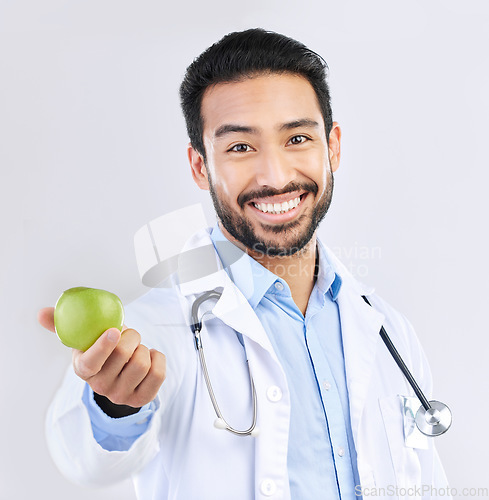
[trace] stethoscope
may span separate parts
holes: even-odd
[[[207,291],[193,302],[191,314],[192,316],[191,329],[194,335],[195,344],[199,357],[202,370],[210,398],[217,417],[214,422],[214,426],[219,429],[227,430],[237,435],[244,436],[249,435],[256,437],[259,433],[259,429],[256,425],[257,409],[257,401],[255,388],[253,378],[250,369],[248,359],[246,360],[247,364],[251,389],[253,402],[253,413],[252,422],[249,428],[245,430],[238,430],[233,428],[224,418],[221,412],[214,393],[208,372],[205,360],[204,351],[201,338],[202,322],[206,312],[199,320],[198,315],[199,308],[206,300],[217,299],[221,298],[221,293],[215,290],[211,291]]]
[[[386,332],[382,325],[379,333],[384,343],[421,403],[415,415],[415,422],[419,431],[426,436],[439,436],[448,430],[452,421],[451,411],[447,405],[435,400],[428,401]],[[215,428],[227,430],[237,435],[244,436],[250,435],[256,437],[259,433],[259,429],[256,425],[257,411],[257,401],[255,387],[248,360],[247,361],[253,404],[253,413],[252,422],[249,428],[245,430],[234,429],[224,418],[221,412],[215,396],[207,368],[201,336],[203,316],[207,313],[203,314],[199,321],[198,312],[200,307],[205,301],[220,298],[221,293],[215,290],[206,292],[194,301],[191,311],[191,329],[193,333],[196,347],[198,353],[203,374],[210,398],[217,417],[214,423]],[[361,296],[367,304],[371,305],[365,296]]]

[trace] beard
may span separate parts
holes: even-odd
[[[210,175],[208,175],[211,198],[218,218],[229,234],[251,251],[273,257],[278,256],[282,257],[294,255],[305,247],[313,236],[318,226],[325,216],[331,204],[334,182],[331,168],[329,168],[326,190],[311,211],[308,210],[298,218],[286,223],[272,225],[260,223],[262,230],[271,236],[267,238],[258,236],[251,222],[248,218],[231,207],[228,203],[218,196]],[[280,191],[269,188],[238,196],[238,204],[244,211],[245,204],[253,199],[288,193],[289,192],[305,191],[316,196],[318,192],[318,187],[316,183],[302,183],[292,182]],[[273,241],[273,235],[282,235],[281,242]]]

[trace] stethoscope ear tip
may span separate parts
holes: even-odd
[[[214,422],[214,427],[218,429],[224,430],[227,428],[227,424],[225,422],[222,418],[216,418]]]
[[[251,436],[256,438],[260,433],[260,428],[258,427],[256,427],[252,430],[251,435]]]
[[[257,437],[260,433],[260,429],[258,426],[254,426],[254,428],[250,431],[251,430],[245,431],[236,431],[229,427],[227,423],[221,418],[216,418],[214,421],[214,427],[221,430],[229,430],[235,434],[239,434],[244,436],[249,435],[253,437]]]

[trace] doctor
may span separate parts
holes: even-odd
[[[138,499],[229,500],[274,499],[435,498],[438,491],[447,499],[445,476],[431,439],[419,436],[409,443],[403,413],[413,392],[378,335],[383,324],[426,395],[431,395],[431,378],[427,362],[410,323],[370,289],[356,281],[328,248],[317,239],[317,228],[331,204],[334,173],[339,166],[341,130],[332,117],[323,61],[299,42],[278,34],[255,29],[228,35],[208,49],[188,67],[180,94],[190,140],[188,153],[193,179],[201,189],[210,190],[219,223],[193,236],[185,249],[215,248],[218,268],[188,281],[176,273],[173,288],[155,288],[126,307],[126,330],[108,329],[87,352],[73,351],[73,362],[47,414],[46,427],[48,444],[56,465],[71,480],[88,485],[106,485],[132,476]],[[204,291],[220,289],[223,295],[206,307],[202,340],[216,398],[227,421],[236,429],[247,429],[254,418],[247,359],[256,389],[258,436],[238,436],[214,426],[215,416],[189,326],[191,305]],[[53,330],[53,308],[42,309],[39,314],[40,323]],[[226,244],[241,252],[240,258],[229,260]],[[361,295],[367,295],[372,307],[366,304]]]

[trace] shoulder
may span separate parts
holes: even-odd
[[[165,315],[167,309],[172,309],[178,306],[179,302],[178,294],[176,289],[172,287],[168,287],[166,288],[152,288],[145,293],[136,298],[130,302],[124,305],[127,319],[128,318],[136,320],[142,317],[146,318],[148,320],[154,321],[162,318],[162,315]]]
[[[175,288],[154,288],[124,306],[125,312],[125,324],[130,328],[136,329],[141,335],[143,343],[149,347],[157,349],[164,353],[177,351],[188,344],[192,345],[192,336],[188,326],[189,322],[182,303],[182,298]]]
[[[413,326],[406,316],[387,300],[376,293],[373,287],[363,283],[355,278],[346,267],[331,250],[323,245],[329,262],[342,279],[342,293],[350,298],[349,303],[358,307],[364,307],[362,295],[366,296],[372,308],[383,315],[382,324],[388,335],[403,358],[410,368],[424,381],[423,385],[429,393],[431,389],[431,374],[426,356],[418,337]]]
[[[385,322],[384,326],[386,330],[389,328],[401,336],[401,340],[417,340],[412,326],[405,316],[387,301],[377,294],[373,286],[366,284],[355,278],[347,268],[334,253],[330,248],[322,245],[324,251],[329,263],[341,278],[341,290],[343,294],[352,297],[359,297],[366,296],[372,307],[385,316]],[[361,300],[359,303],[363,305]]]

